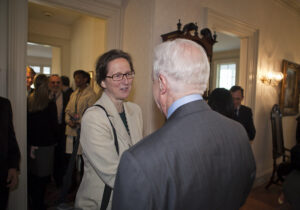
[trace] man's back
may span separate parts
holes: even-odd
[[[235,117],[236,121],[240,122],[243,125],[247,132],[249,139],[252,140],[254,139],[256,132],[255,127],[253,121],[252,111],[249,107],[242,105],[241,105],[239,109],[238,115],[236,116]]]
[[[238,209],[245,201],[255,178],[255,163],[245,130],[237,123],[211,110],[204,101],[196,101],[184,105],[176,110],[161,129],[146,138],[123,155],[120,165],[119,174],[116,181],[113,204],[113,209],[226,209]]]

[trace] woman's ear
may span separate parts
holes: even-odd
[[[105,89],[106,87],[105,81],[103,79],[100,84],[101,84],[101,87]]]

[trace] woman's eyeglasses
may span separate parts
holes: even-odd
[[[135,75],[135,74],[132,70],[131,72],[123,74],[122,73],[118,73],[114,74],[111,76],[107,76],[105,77],[110,78],[114,81],[119,81],[123,80],[123,79],[125,75],[127,79],[133,79]]]

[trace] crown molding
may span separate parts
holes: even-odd
[[[300,17],[300,0],[273,0],[276,2],[285,7],[291,11],[299,17]]]

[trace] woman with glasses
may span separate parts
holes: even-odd
[[[143,125],[141,108],[136,104],[124,101],[129,97],[135,73],[130,55],[120,50],[112,50],[99,57],[96,67],[96,78],[97,82],[103,90],[101,98],[91,107],[86,110],[82,118],[80,142],[83,150],[84,168],[84,173],[83,178],[76,196],[75,206],[79,208],[92,210],[97,209],[111,209],[112,192],[120,158],[123,152],[139,141],[142,137]]]

